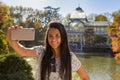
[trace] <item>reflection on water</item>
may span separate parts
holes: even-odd
[[[82,54],[81,53],[77,53],[77,55],[77,56],[80,60],[82,64],[88,73],[91,79],[92,80],[120,80],[120,63],[119,65],[115,62],[114,58],[106,55],[107,56],[83,56],[84,54],[83,52],[82,55],[78,55],[78,54]],[[33,69],[33,73],[36,71],[34,70],[35,68],[36,59],[34,58],[30,59],[27,59],[28,62],[32,65]],[[79,80],[78,76],[73,79],[75,80]],[[87,54],[92,54],[90,53],[89,53]]]
[[[91,79],[92,80],[120,80],[120,65],[119,65],[115,62],[114,58],[107,56],[96,56],[82,57],[79,55],[78,56],[82,64],[85,68],[89,75]]]

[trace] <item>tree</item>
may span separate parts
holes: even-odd
[[[7,42],[5,35],[5,34],[1,29],[0,32],[0,55],[3,54],[8,54],[9,50]]]
[[[106,17],[109,23],[110,22],[111,22],[113,18],[112,14],[108,12],[102,14],[104,14],[105,17],[106,15]]]
[[[5,33],[7,29],[7,28],[12,25],[13,25],[13,20],[8,14],[10,7],[6,5],[1,3],[0,6],[0,29],[2,29]]]
[[[41,34],[41,30],[43,30],[42,32],[44,33],[46,29],[47,23],[52,20],[61,20],[61,15],[58,13],[59,9],[60,8],[52,8],[51,6],[45,7],[45,10],[44,11],[36,9],[35,9],[28,7],[29,8],[21,6],[17,6],[15,7],[11,6],[9,15],[13,18],[14,22],[14,25],[18,25],[22,26],[26,28],[35,28],[37,36],[36,35],[36,39],[40,39],[38,38],[41,37],[42,39],[44,38],[39,35]],[[30,46],[28,44],[30,43],[28,42],[24,42],[26,43],[22,42],[26,45]],[[34,43],[37,43],[37,42],[35,39]],[[40,41],[38,40],[39,41],[38,44],[39,44]],[[44,34],[43,35],[44,37]]]
[[[95,17],[95,21],[108,21],[106,16],[102,15],[99,15]]]
[[[107,43],[107,38],[103,36],[97,35],[96,34],[94,44],[100,44],[105,45],[106,41]]]
[[[13,24],[13,18],[9,17],[11,16],[6,16],[6,21],[5,19],[3,26],[2,24],[2,29],[5,33],[7,31],[8,27],[12,26]]]
[[[44,12],[46,16],[45,17],[45,21],[44,21],[46,24],[51,21],[54,20],[61,20],[62,19],[60,14],[57,12],[61,9],[58,7],[59,8],[54,8],[50,6],[48,6],[44,8],[46,10]]]
[[[31,71],[32,71],[32,69],[30,65],[29,63],[28,65],[28,63],[24,58],[19,56],[16,54],[7,54],[5,55],[0,55],[0,80],[34,80],[33,75]]]
[[[65,17],[64,22],[64,24],[66,28],[70,26],[71,21],[70,16],[70,14],[69,14]]]
[[[94,46],[93,43],[94,45],[94,40],[95,36],[94,32],[92,28],[87,28],[84,33],[85,41],[85,47],[89,48]]]
[[[112,43],[111,41],[112,45],[113,52],[120,52],[120,10],[119,10],[115,12],[114,11],[112,15],[114,16],[114,19],[112,24],[108,26],[108,30],[109,38],[110,36]]]
[[[112,15],[118,17],[120,17],[120,10],[113,12]]]
[[[113,36],[120,37],[120,10],[118,11],[112,13],[114,14],[112,14],[114,18],[113,21],[113,23],[112,24],[108,26],[108,33],[111,38]]]
[[[92,14],[89,14],[87,18],[89,22],[90,20],[92,23],[95,19],[95,15],[96,16],[98,15],[94,13],[90,13]]]

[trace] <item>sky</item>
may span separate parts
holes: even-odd
[[[92,13],[99,14],[105,13],[107,12],[112,13],[116,11],[120,10],[120,0],[0,0],[2,2],[7,5],[12,6],[17,6],[30,7],[34,9],[44,10],[44,7],[50,6],[54,8],[56,8],[60,7],[60,9],[59,13],[64,16],[66,16],[68,14],[74,12],[77,7],[81,7],[84,11],[87,16]]]

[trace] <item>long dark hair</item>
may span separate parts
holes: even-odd
[[[72,79],[71,68],[71,59],[70,50],[68,44],[67,32],[66,31],[63,24],[57,21],[51,21],[53,22],[49,22],[47,28],[46,35],[45,39],[46,37],[45,41],[46,39],[45,44],[45,51],[44,51],[45,53],[42,60],[41,65],[41,80],[46,80],[46,75],[47,75],[49,79],[50,70],[51,72],[50,64],[50,60],[53,54],[52,49],[53,48],[49,45],[48,40],[48,35],[49,29],[54,28],[58,29],[60,31],[61,37],[60,52],[61,50],[60,55],[61,64],[60,69],[60,76],[63,77],[63,80],[70,80]]]

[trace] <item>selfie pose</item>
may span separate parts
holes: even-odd
[[[74,53],[70,51],[68,44],[68,40],[66,31],[63,24],[57,21],[52,21],[48,23],[47,28],[47,29],[45,37],[45,44],[44,46],[40,45],[41,46],[35,46],[31,48],[27,48],[20,44],[18,40],[12,40],[11,37],[11,32],[14,30],[16,30],[20,27],[18,26],[14,26],[9,28],[7,32],[7,39],[9,43],[15,51],[21,55],[22,56],[32,56],[37,57],[36,74],[36,79],[34,80],[72,80],[72,72],[76,71],[82,80],[90,80],[90,79],[87,73],[81,64],[81,63],[77,57],[76,57]]]

